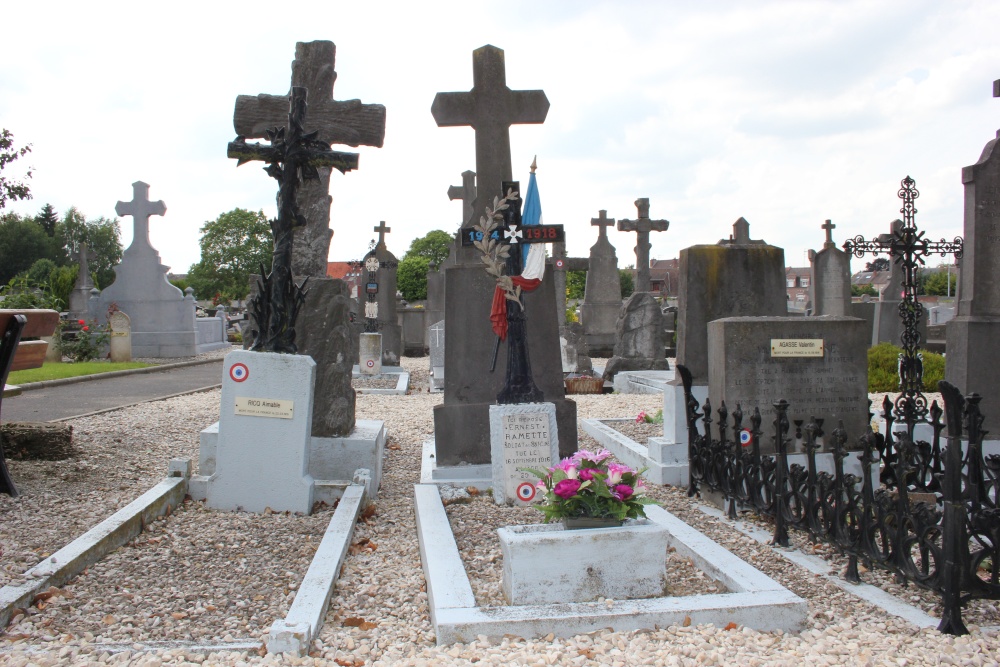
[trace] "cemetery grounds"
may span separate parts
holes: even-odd
[[[145,532],[60,589],[51,590],[0,633],[0,665],[165,664],[512,665],[1000,665],[1000,616],[996,601],[973,601],[963,613],[972,634],[958,638],[915,626],[782,557],[780,550],[755,540],[679,488],[651,487],[650,492],[664,507],[807,601],[810,614],[802,633],[760,632],[733,624],[726,627],[684,625],[630,632],[599,631],[566,639],[505,637],[502,641],[437,646],[429,615],[413,506],[413,485],[419,482],[422,442],[433,435],[432,409],[443,395],[428,393],[427,358],[403,358],[413,389],[407,396],[357,395],[357,419],[385,419],[389,434],[382,485],[373,509],[360,518],[321,633],[308,657],[267,656],[262,643],[273,621],[284,617],[334,510],[323,506],[309,517],[278,513],[253,514],[210,510],[188,499],[175,512],[148,525]],[[25,571],[163,479],[169,458],[198,458],[199,431],[218,420],[220,394],[217,390],[146,403],[71,421],[79,457],[61,462],[10,462],[11,472],[23,495],[15,499],[0,495],[0,586],[17,582]],[[499,604],[500,555],[494,527],[541,521],[539,512],[496,507],[485,493],[447,507],[479,605]],[[654,415],[662,406],[661,394],[575,395],[580,419],[632,417],[642,411]],[[862,580],[886,590],[901,602],[938,617],[937,597],[878,572],[863,572]],[[714,584],[686,562],[670,563],[674,595],[714,592]],[[825,559],[828,573],[837,578],[847,563],[826,544],[813,544],[802,534],[792,533],[793,549]],[[765,530],[770,528],[745,512],[739,524]],[[596,443],[580,431],[580,448],[595,448]]]

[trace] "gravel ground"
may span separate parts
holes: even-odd
[[[957,638],[915,628],[778,557],[772,548],[745,537],[726,522],[703,514],[682,490],[664,487],[651,492],[670,510],[809,601],[808,629],[798,634],[696,626],[617,633],[602,631],[567,639],[506,639],[436,647],[430,622],[415,529],[412,485],[418,481],[421,444],[433,431],[431,407],[441,402],[441,394],[426,394],[427,358],[403,359],[415,388],[410,396],[358,395],[357,417],[386,419],[390,434],[382,486],[374,514],[359,524],[312,658],[263,657],[255,650],[195,650],[184,646],[141,652],[145,641],[220,642],[261,639],[273,620],[284,615],[331,513],[327,507],[310,517],[217,512],[192,501],[46,600],[16,619],[0,637],[0,665],[197,664],[490,665],[803,665],[873,665],[1000,664],[997,633],[973,627],[971,636]],[[10,462],[12,473],[25,493],[18,500],[0,495],[0,584],[16,580],[20,573],[162,479],[169,457],[197,457],[198,430],[218,419],[218,390],[150,403],[72,422],[81,457],[65,462]],[[656,395],[577,396],[579,417],[629,417],[661,407]],[[493,522],[518,523],[523,517],[478,500],[467,507]],[[132,649],[113,654],[101,642],[125,642]],[[495,570],[497,563],[484,556],[472,570]],[[593,440],[581,435],[581,446],[594,446]],[[830,569],[842,567],[834,557]]]

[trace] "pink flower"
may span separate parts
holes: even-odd
[[[647,488],[643,480],[640,477],[636,482],[634,490],[634,494],[637,496],[644,495],[647,489]]]
[[[572,460],[577,462],[588,461],[595,464],[599,464],[612,455],[606,450],[600,450],[596,452],[592,452],[585,450],[579,450],[572,456]]]
[[[564,471],[569,479],[578,479],[578,471],[576,463],[572,458],[565,458],[560,461],[560,463],[556,465],[556,468]]]
[[[608,464],[608,475],[607,482],[609,486],[615,485],[620,483],[624,474],[634,472],[630,467],[622,464],[612,462]]]
[[[643,423],[646,419],[646,415],[645,411],[640,411],[637,416],[636,419],[636,423]]]
[[[581,486],[581,482],[576,479],[566,479],[557,483],[554,488],[553,491],[556,495],[564,499],[568,499],[575,495]]]
[[[591,468],[582,468],[579,472],[579,479],[585,481],[590,481],[594,478],[595,474],[595,469]]]
[[[633,488],[626,484],[617,484],[611,494],[619,500],[624,501],[633,495]]]

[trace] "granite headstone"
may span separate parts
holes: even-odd
[[[618,317],[622,306],[618,261],[615,249],[608,239],[607,228],[615,224],[615,219],[607,218],[606,210],[599,210],[599,217],[591,219],[591,225],[599,228],[598,239],[590,249],[589,268],[586,279],[584,300],[580,308],[580,317],[591,354],[598,356],[610,356],[613,352],[615,343]]]

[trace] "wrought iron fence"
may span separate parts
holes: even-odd
[[[860,583],[858,562],[894,573],[898,578],[937,592],[942,598],[942,617],[938,629],[949,634],[967,634],[961,608],[972,598],[1000,599],[1000,455],[983,456],[979,394],[963,397],[957,388],[945,382],[939,383],[945,405],[943,410],[934,403],[927,412],[932,441],[914,440],[914,423],[902,424],[904,429],[894,433],[892,402],[885,401],[886,434],[868,431],[855,439],[855,451],[848,452],[849,435],[840,423],[826,438],[821,420],[789,422],[789,405],[784,399],[774,403],[773,435],[769,436],[775,455],[761,454],[763,417],[756,408],[745,424],[739,405],[730,415],[724,403],[714,412],[708,399],[701,407],[691,393],[691,375],[685,367],[678,366],[685,390],[689,439],[689,497],[705,489],[724,495],[729,516],[735,519],[737,509],[752,510],[774,521],[774,544],[788,547],[790,526],[833,545],[848,557],[847,580]],[[799,426],[807,465],[788,464],[791,422]],[[817,459],[821,436],[832,454],[834,474],[817,469]],[[861,476],[844,472],[844,460],[854,453],[863,468]],[[874,479],[873,467],[881,463],[880,479]],[[947,429],[946,445],[941,447],[941,436]]]

